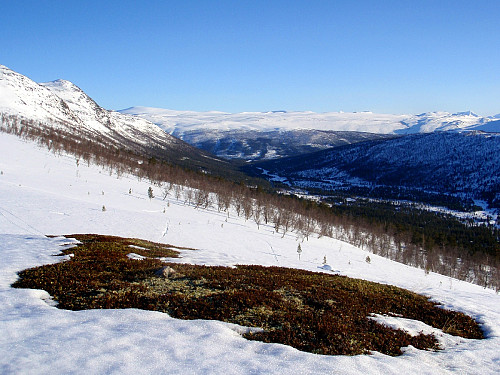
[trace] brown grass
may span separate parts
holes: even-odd
[[[402,317],[419,320],[453,335],[477,339],[484,338],[481,329],[473,319],[461,313],[443,309],[425,297],[397,287],[339,276],[286,268],[254,266],[214,267],[167,263],[157,258],[178,256],[177,247],[135,239],[93,235],[71,235],[83,243],[77,247],[62,252],[73,255],[70,261],[28,269],[19,273],[20,278],[13,287],[43,289],[49,292],[58,303],[58,307],[71,310],[121,308],[138,308],[165,312],[179,319],[213,319],[264,329],[243,335],[248,339],[287,344],[300,350],[322,354],[359,354],[377,351],[391,355],[401,355],[401,348],[410,345],[422,349],[439,349],[435,336],[420,334],[416,336],[384,326],[369,318],[371,314],[397,314]],[[168,279],[154,273],[166,265],[175,269],[178,273]],[[131,252],[147,257],[143,260],[130,260],[126,255]],[[148,250],[132,248],[128,245],[140,246]]]

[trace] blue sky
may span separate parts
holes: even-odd
[[[105,108],[118,109],[139,105],[184,110],[218,110],[230,112],[279,110],[344,111],[370,111],[382,113],[417,113],[440,110],[453,112],[471,110],[483,115],[500,114],[500,0],[482,1],[442,0],[388,1],[271,1],[203,1],[15,1],[5,0],[0,3],[0,63],[39,82],[61,78],[73,81]]]

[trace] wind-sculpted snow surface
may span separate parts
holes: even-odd
[[[297,237],[296,233],[276,234],[273,227],[261,224],[259,230],[254,222],[212,209],[198,209],[173,196],[148,198],[149,182],[125,175],[119,177],[103,168],[76,162],[72,156],[55,155],[11,135],[0,133],[0,258],[0,372],[7,374],[99,373],[134,374],[169,373],[240,374],[256,373],[295,374],[339,373],[348,374],[434,374],[439,373],[496,374],[500,372],[500,313],[498,309],[500,298],[494,291],[396,263],[372,254],[370,263],[366,262],[367,252],[331,238],[312,236],[301,244],[302,251],[300,261],[297,256]],[[199,320],[183,321],[174,319],[165,314],[134,309],[70,311],[57,309],[47,293],[35,290],[12,289],[10,285],[16,280],[16,273],[26,268],[65,260],[55,256],[71,242],[60,237],[48,238],[43,234],[96,233],[139,238],[195,249],[183,251],[175,262],[232,266],[236,264],[273,265],[340,274],[403,287],[431,297],[448,308],[464,312],[481,322],[486,340],[467,340],[436,333],[444,350],[435,352],[406,348],[403,355],[395,358],[377,353],[352,357],[316,355],[299,351],[286,346],[245,340],[241,335],[246,328],[220,322]],[[429,329],[414,322],[392,318],[386,323],[403,327],[413,334]],[[326,257],[328,266],[322,265]]]

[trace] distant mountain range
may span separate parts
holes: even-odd
[[[274,130],[284,131],[300,129],[310,129],[328,131],[350,131],[383,134],[400,134],[423,133],[438,131],[461,130],[500,131],[500,123],[489,123],[500,119],[500,115],[488,117],[482,117],[470,111],[451,114],[447,112],[430,112],[417,115],[404,115],[378,114],[370,112],[330,112],[326,113],[277,111],[271,112],[245,112],[239,113],[179,111],[156,108],[142,107],[133,107],[119,111],[120,113],[131,114],[147,119],[156,124],[169,133],[181,137],[186,131],[199,130],[216,130],[220,131],[241,130],[267,131]]]
[[[489,117],[482,117],[470,111],[452,114],[445,112],[432,112],[415,115],[403,115],[377,114],[369,112],[345,113],[341,112],[327,113],[274,111],[263,113],[251,112],[237,113],[180,111],[143,107],[132,107],[119,112],[135,115],[153,122],[167,132],[197,147],[225,158],[251,160],[273,159],[364,141],[390,137],[396,135],[401,135],[442,131],[456,131],[475,130],[493,132],[500,132],[500,115]]]

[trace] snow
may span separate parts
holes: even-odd
[[[300,242],[302,250],[300,261],[296,251],[299,238],[293,233],[275,234],[272,227],[263,225],[258,229],[254,222],[212,210],[196,209],[173,197],[148,199],[149,182],[130,176],[117,176],[103,168],[76,162],[73,156],[52,154],[14,136],[0,133],[0,330],[0,374],[93,373],[145,374],[158,373],[249,374],[307,374],[330,373],[357,374],[402,374],[471,373],[494,374],[500,373],[500,296],[491,290],[393,262],[370,253],[371,263],[365,262],[367,252],[331,238],[310,237],[308,241]],[[487,336],[486,340],[468,340],[437,334],[446,349],[437,352],[421,351],[409,346],[401,357],[391,357],[377,353],[350,357],[317,355],[300,351],[283,345],[249,341],[241,337],[246,328],[215,321],[173,319],[166,314],[135,309],[74,311],[58,310],[46,292],[10,288],[18,271],[29,267],[65,260],[53,255],[75,242],[61,237],[47,238],[45,234],[61,235],[71,233],[97,233],[140,238],[195,249],[182,251],[176,262],[217,265],[254,264],[286,266],[327,273],[336,272],[344,275],[397,285],[429,296],[446,307],[465,312],[480,321]],[[420,323],[379,316],[387,324],[399,326],[415,333],[429,328]],[[325,255],[328,261],[327,267],[322,266]]]
[[[61,98],[54,94],[48,89],[38,84],[27,77],[13,71],[0,64],[0,112],[16,115],[21,114],[26,118],[34,119],[47,120],[67,121],[81,126],[81,121],[69,110],[63,106]]]
[[[308,129],[327,130],[339,130],[358,131],[376,133],[390,133],[397,129],[403,129],[406,127],[400,122],[406,118],[404,115],[397,115],[375,114],[367,112],[351,113],[338,112],[322,113],[316,113],[308,111],[298,112],[244,112],[238,113],[210,112],[176,111],[158,108],[142,107],[132,107],[119,112],[140,116],[156,124],[169,133],[180,137],[185,131],[194,130],[257,130],[261,131],[272,130]]]
[[[141,118],[103,109],[83,91],[71,82],[64,80],[59,80],[40,84],[0,64],[0,113],[18,116],[48,124],[52,128],[76,133],[80,135],[90,135],[101,138],[108,137],[122,143],[127,140],[140,144],[149,145],[152,140],[158,142],[160,147],[178,142],[154,124]]]
[[[128,255],[127,253],[127,257],[130,259],[135,260],[141,260],[146,259],[146,257],[135,253],[130,253]]]
[[[40,85],[49,89],[53,93],[65,101],[65,102],[74,113],[81,119],[85,126],[97,131],[106,134],[112,130],[104,124],[104,119],[107,119],[107,111],[101,108],[77,86],[70,82],[65,80],[60,79],[52,82],[40,83]]]
[[[185,132],[196,130],[210,131],[249,130],[267,131],[274,130],[309,129],[337,131],[353,131],[386,134],[404,134],[454,130],[469,130],[473,129],[494,132],[500,132],[500,124],[492,118],[479,116],[469,111],[452,114],[445,112],[430,112],[417,115],[410,115],[380,114],[369,112],[336,112],[316,113],[308,111],[276,112],[248,112],[236,113],[181,111],[147,107],[131,107],[118,112],[139,116],[156,124],[167,132],[181,138]]]
[[[106,110],[101,107],[83,91],[77,86],[71,82],[60,79],[50,82],[40,83],[41,86],[45,87],[62,99],[68,106],[82,121],[88,129],[97,134],[104,134],[111,135],[116,132],[125,137],[133,139],[146,145],[147,141],[137,137],[137,131],[144,132],[160,140],[168,142],[169,136],[165,134],[162,130],[155,125],[143,119]]]
[[[372,319],[378,322],[394,329],[400,329],[404,330],[414,337],[421,333],[426,334],[434,334],[438,341],[440,346],[445,349],[457,346],[470,340],[444,333],[440,330],[419,321],[395,316],[382,315],[378,314],[373,314]]]

